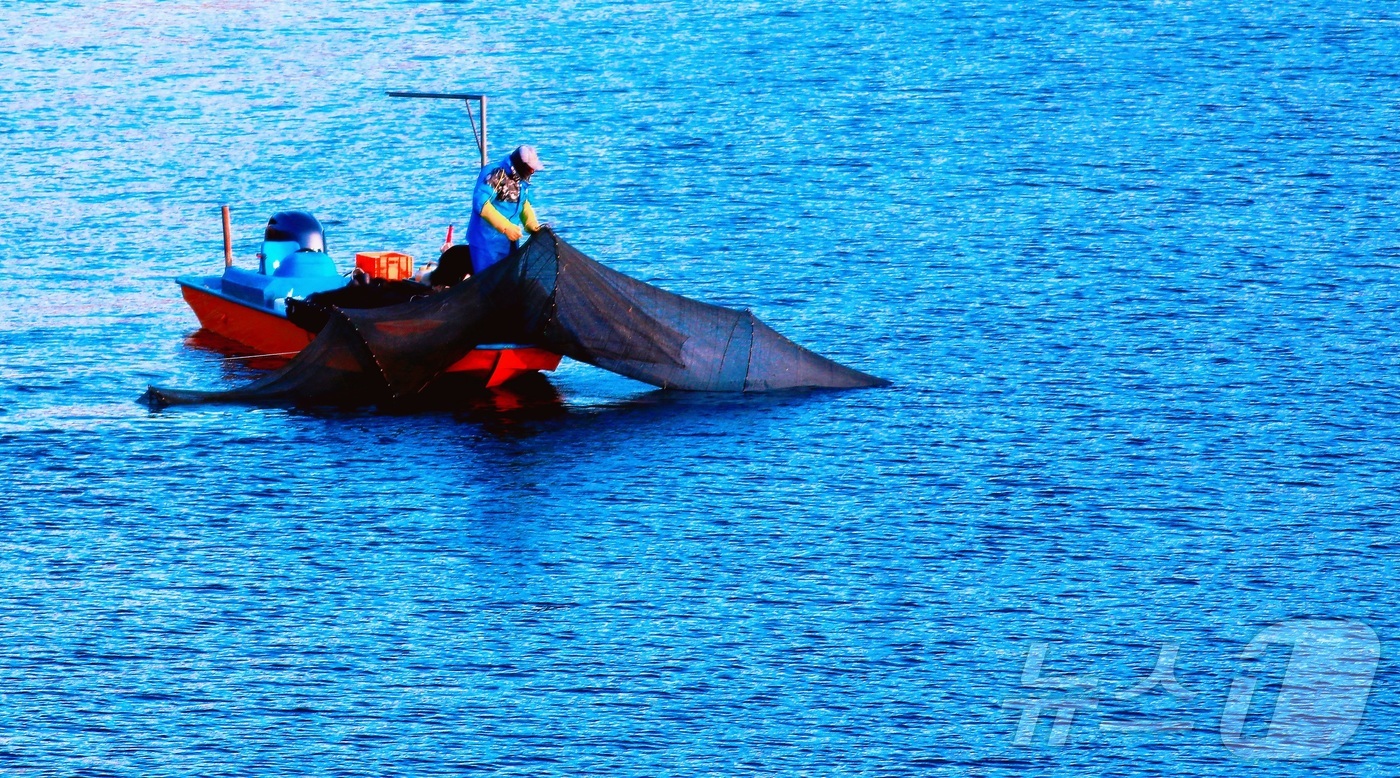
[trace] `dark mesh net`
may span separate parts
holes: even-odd
[[[342,312],[335,312],[317,338],[282,368],[242,387],[223,391],[202,391],[150,388],[144,399],[150,404],[182,404],[220,402],[265,404],[306,402],[348,405],[373,403],[388,399],[387,384],[371,353]]]
[[[282,369],[244,387],[224,392],[196,392],[151,388],[146,398],[153,403],[232,402],[273,402],[370,404],[417,394],[456,360],[481,343],[506,342],[534,345],[663,388],[730,392],[809,388],[851,388],[877,386],[888,382],[830,361],[789,341],[749,313],[690,300],[641,282],[596,263],[545,229],[505,260],[440,294],[389,307],[364,310],[337,310],[315,341]]]

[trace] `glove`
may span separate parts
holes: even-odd
[[[523,203],[522,210],[522,219],[526,231],[533,233],[538,232],[542,226],[539,221],[531,203],[527,200]]]
[[[489,224],[507,237],[512,241],[518,241],[523,234],[521,228],[504,217],[489,201],[482,208],[480,213]]]

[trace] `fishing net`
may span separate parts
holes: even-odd
[[[883,385],[883,380],[836,363],[799,346],[768,327],[750,313],[695,301],[657,288],[610,269],[582,254],[546,227],[506,259],[443,292],[397,305],[371,309],[330,308],[326,324],[314,341],[283,368],[245,386],[228,391],[200,392],[151,387],[145,399],[154,404],[213,402],[343,404],[375,404],[409,397],[423,390],[448,367],[482,343],[515,343],[537,346],[659,387],[697,391],[752,392],[802,388],[853,388]]]
[[[363,309],[387,307],[403,303],[432,294],[433,290],[430,285],[408,280],[387,281],[376,277],[367,283],[354,282],[336,289],[314,293],[303,299],[290,297],[286,299],[286,316],[291,322],[313,334],[319,333],[333,314],[333,309]]]

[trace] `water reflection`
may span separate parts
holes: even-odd
[[[223,378],[247,380],[250,371],[269,371],[281,368],[294,356],[294,352],[282,354],[263,354],[248,346],[205,329],[199,328],[185,337],[185,346],[194,351],[208,354],[219,359],[223,368]]]

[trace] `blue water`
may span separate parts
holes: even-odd
[[[1399,771],[1396,570],[1400,443],[1400,193],[1400,15],[1384,4],[1277,2],[1233,10],[1216,3],[697,3],[127,2],[0,5],[0,448],[0,767],[7,773],[119,775],[737,775],[881,774],[1392,775]],[[798,343],[896,382],[892,389],[766,398],[673,396],[570,362],[549,378],[554,390],[398,415],[215,407],[152,412],[135,402],[147,385],[227,387],[258,373],[207,343],[172,278],[220,268],[219,204],[232,205],[238,262],[249,266],[266,216],[292,206],[315,211],[343,268],[356,250],[394,249],[431,257],[448,222],[464,227],[476,153],[460,106],[384,98],[385,89],[488,91],[493,156],[526,141],[541,149],[540,212],[570,241],[610,266],[683,294],[752,310]],[[1309,724],[1346,741],[1294,761],[1251,757],[1220,732],[1233,682],[1258,678],[1243,737],[1262,740],[1290,677],[1286,644],[1240,659],[1261,630],[1302,618],[1360,623],[1379,636],[1380,658],[1360,722]],[[1066,701],[1075,713],[1056,741],[1049,712],[1020,740],[1026,698]],[[1174,689],[1120,698],[1175,644]]]

